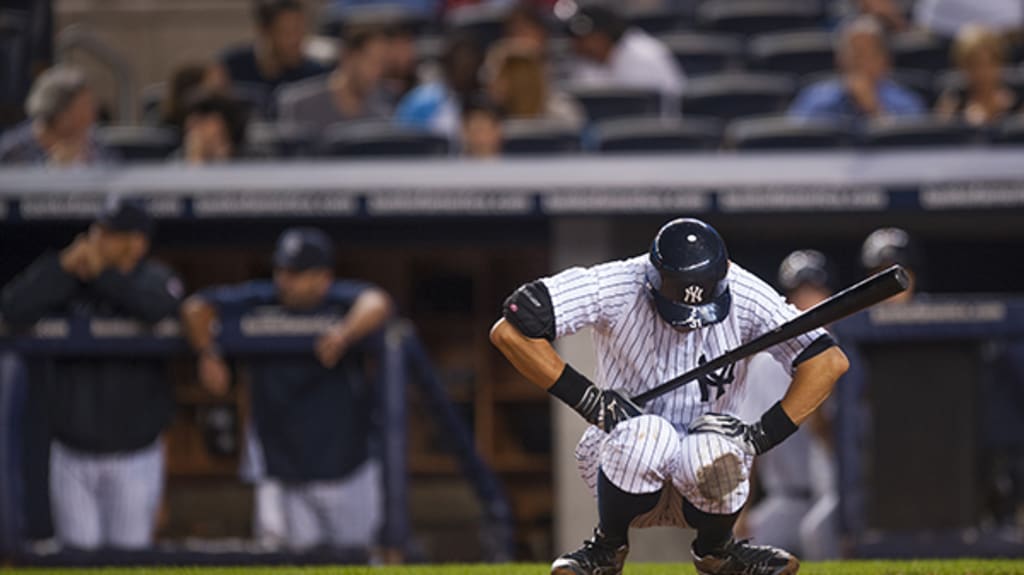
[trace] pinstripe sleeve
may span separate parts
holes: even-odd
[[[611,262],[587,268],[574,267],[542,280],[549,291],[554,309],[556,337],[572,334],[588,326],[603,330],[609,329],[628,308],[642,286],[643,274],[639,261],[635,259]]]
[[[786,302],[783,297],[764,281],[733,263],[730,269],[731,287],[733,291],[734,305],[739,314],[741,332],[745,343],[787,322],[799,314],[798,309]],[[828,334],[823,328],[818,328],[772,347],[767,350],[786,370],[792,371],[794,362],[801,353],[817,339]]]

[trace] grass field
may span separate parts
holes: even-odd
[[[254,573],[261,575],[502,575],[548,575],[547,566],[536,564],[506,564],[502,565],[458,565],[407,567],[343,567],[191,568],[187,567],[169,568],[75,569],[21,569],[6,571],[0,567],[0,573],[23,573],[35,575],[246,575]],[[808,575],[1011,575],[1024,574],[1024,561],[995,561],[963,559],[946,561],[854,561],[827,563],[807,563],[802,566],[801,573]],[[692,565],[638,564],[626,566],[625,575],[690,575],[694,573]]]

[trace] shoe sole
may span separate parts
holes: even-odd
[[[779,570],[774,572],[772,575],[795,575],[799,572],[800,562],[796,557],[792,557],[788,562],[786,566],[783,567]],[[714,573],[702,571],[698,569],[696,571],[697,575],[718,575]],[[560,573],[557,575],[576,575],[575,573],[569,572]],[[556,575],[553,571],[551,575]]]
[[[598,571],[591,573],[568,566],[560,566],[558,567],[553,567],[549,575],[621,575],[622,571],[608,571],[600,568]]]

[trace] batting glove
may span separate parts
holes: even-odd
[[[592,385],[586,392],[578,404],[574,406],[575,410],[582,415],[585,420],[607,432],[611,432],[617,424],[630,418],[638,416],[643,413],[640,407],[618,392],[609,390],[602,390]]]
[[[715,413],[709,413],[696,418],[688,427],[688,433],[717,433],[730,439],[748,454],[752,456],[763,454],[787,438],[798,429],[782,408],[780,403],[776,403],[772,408],[765,412],[760,421],[753,423],[746,423],[732,415]]]

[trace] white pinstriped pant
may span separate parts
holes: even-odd
[[[624,491],[639,494],[653,493],[663,490],[660,502],[652,511],[634,520],[633,527],[686,526],[682,511],[682,501],[684,497],[699,510],[714,514],[730,514],[741,510],[749,494],[749,473],[753,458],[726,437],[713,433],[687,434],[678,432],[668,420],[656,415],[644,415],[622,422],[609,435],[592,426],[587,430],[576,449],[576,457],[582,478],[595,495],[598,471],[602,470],[611,482]]]
[[[93,454],[74,450],[56,441],[51,443],[50,470],[50,496],[56,534],[60,543],[82,549],[95,549],[101,547],[111,547],[123,549],[142,549],[151,545],[163,487],[163,475],[164,467],[162,443],[159,439],[150,445],[134,452],[106,454]]]

